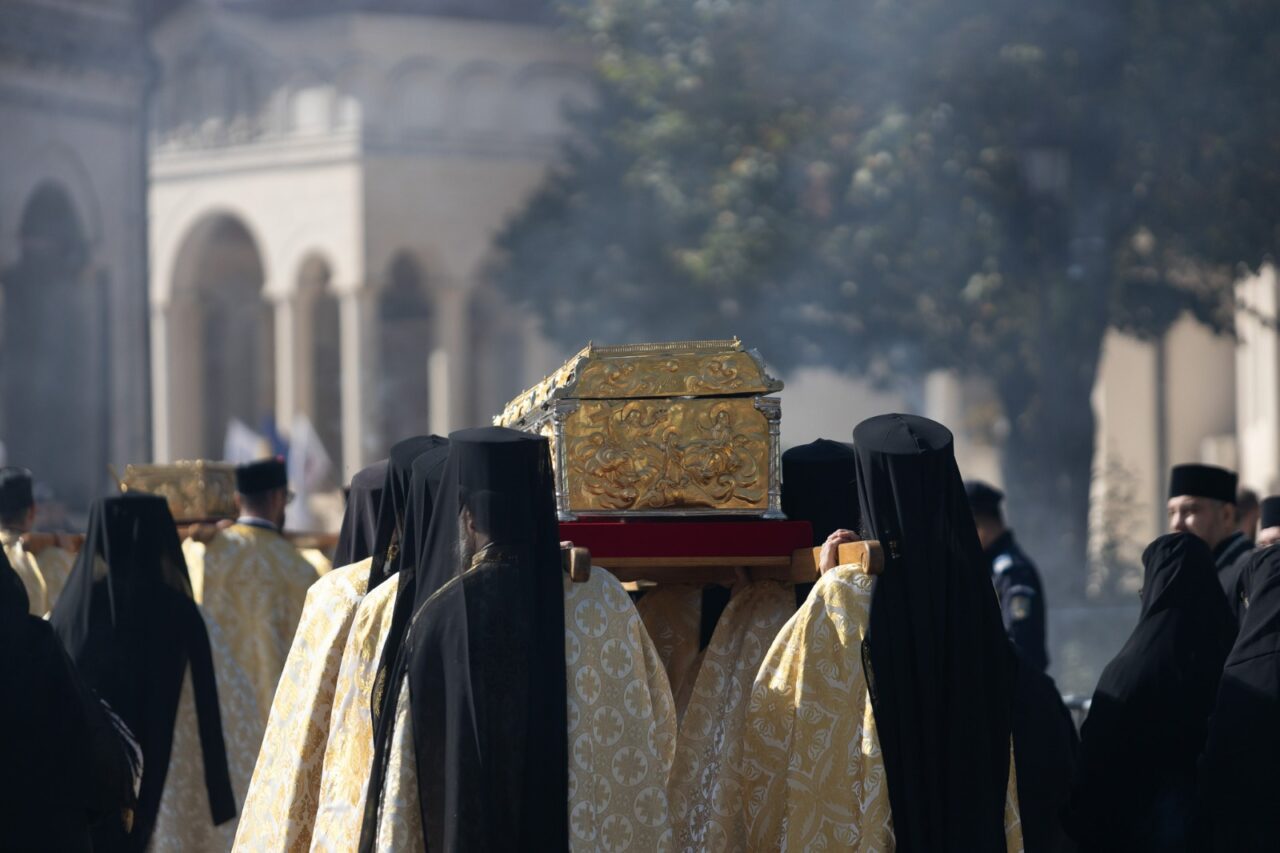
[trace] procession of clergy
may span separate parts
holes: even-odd
[[[1225,851],[1280,850],[1280,547],[1257,547],[1239,530],[1235,474],[1203,465],[1176,466],[1171,475],[1170,529],[1146,549],[1139,622],[1100,680],[1080,737],[1046,670],[1043,587],[1004,523],[999,491],[960,479],[949,430],[920,416],[882,415],[857,425],[852,444],[821,440],[783,455],[783,511],[812,523],[822,574],[814,585],[742,580],[731,589],[667,584],[636,594],[599,567],[578,583],[563,572],[548,440],[498,427],[406,439],[352,480],[333,570],[321,575],[281,533],[289,495],[283,463],[270,459],[237,468],[238,521],[210,535],[182,541],[164,499],[133,492],[94,503],[83,544],[29,533],[34,512],[29,471],[0,471],[0,657],[3,692],[0,850],[490,850]],[[876,538],[886,553],[880,576],[837,561],[839,543]],[[1280,498],[1262,502],[1263,539],[1280,538]]]

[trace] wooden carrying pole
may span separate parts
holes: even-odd
[[[219,531],[232,525],[233,521],[229,519],[217,519],[219,520],[189,521],[179,522],[177,526],[180,540],[189,538],[207,545]],[[327,552],[333,551],[338,541],[338,534],[287,531],[282,535],[299,549],[312,548]]]
[[[561,560],[562,568],[574,583],[581,583],[589,581],[592,564],[591,553],[584,547],[572,547],[561,550]]]
[[[812,582],[817,580],[820,548],[797,549],[789,556],[761,556],[739,555],[708,557],[636,557],[618,558],[596,557],[593,563],[608,570],[623,582],[707,584],[715,583],[730,584],[739,579],[740,568],[751,581],[769,579],[797,582]],[[859,565],[867,574],[878,575],[884,568],[883,550],[877,540],[842,543],[839,547],[838,565]]]

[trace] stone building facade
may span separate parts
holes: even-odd
[[[76,509],[110,486],[109,466],[149,456],[149,385],[147,381],[145,167],[144,105],[151,72],[144,44],[145,17],[132,0],[8,0],[0,6],[0,380],[0,435],[8,462],[34,468],[49,497]]]
[[[132,461],[222,455],[226,426],[234,417],[257,429],[269,418],[285,434],[299,412],[311,420],[343,479],[404,435],[481,423],[563,358],[484,282],[495,234],[540,183],[566,134],[564,109],[592,102],[589,55],[554,32],[542,4],[498,0],[8,0],[0,8],[0,435],[8,461],[32,467],[59,498],[76,507],[110,488],[109,468]],[[1271,268],[1239,284],[1238,341],[1219,336],[1185,318],[1157,342],[1109,334],[1093,399],[1097,424],[1089,587],[1095,590],[1131,586],[1140,549],[1163,528],[1165,476],[1174,462],[1203,460],[1239,467],[1243,483],[1265,494],[1280,490],[1280,284]],[[965,428],[991,406],[979,383],[938,374],[900,394],[881,394],[826,369],[788,375],[782,439],[787,446],[821,436],[845,439],[855,420],[888,409],[920,410],[954,426],[964,472],[999,481],[999,451],[985,431]]]
[[[1263,496],[1280,493],[1280,284],[1272,266],[1236,283],[1236,336],[1219,335],[1185,314],[1161,339],[1144,342],[1114,331],[1108,334],[1093,400],[1097,421],[1092,495],[1090,592],[1137,589],[1141,582],[1140,555],[1147,542],[1166,529],[1165,508],[1169,467],[1182,462],[1205,462],[1238,470],[1241,484]]]
[[[157,460],[220,455],[227,423],[234,417],[256,428],[269,416],[285,431],[299,412],[307,416],[345,475],[383,454],[396,439],[427,430],[439,433],[483,421],[555,361],[526,320],[487,289],[484,276],[496,233],[539,184],[564,139],[564,109],[589,104],[593,91],[586,54],[566,44],[546,25],[490,3],[459,17],[416,2],[411,13],[358,10],[280,16],[260,8],[191,3],[171,14],[151,35],[161,81],[154,99],[150,169],[150,309],[154,452]]]

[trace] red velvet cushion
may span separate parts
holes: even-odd
[[[813,529],[808,521],[753,520],[749,521],[727,520],[693,521],[680,519],[662,520],[591,520],[560,523],[560,538],[589,549],[594,558],[660,558],[683,557],[790,557],[795,550],[811,547]]]

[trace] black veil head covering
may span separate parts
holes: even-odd
[[[352,478],[348,492],[337,544],[333,556],[333,565],[341,567],[359,562],[373,555],[377,529],[378,510],[388,469],[388,460],[383,459],[360,470]]]
[[[412,552],[412,541],[406,536],[403,526],[409,498],[409,486],[412,473],[412,462],[422,453],[446,443],[446,439],[433,435],[406,438],[393,446],[389,453],[386,475],[378,507],[376,530],[368,589],[373,590],[387,577],[398,572],[403,565],[416,563],[416,559]]]
[[[419,554],[414,614],[388,687],[386,708],[393,708],[402,673],[407,676],[425,842],[428,850],[562,850],[568,848],[566,691],[563,598],[553,477],[548,443],[543,437],[501,428],[484,428],[451,433],[449,451],[424,547]],[[395,714],[385,713],[378,726],[360,849],[372,851]]]
[[[1220,675],[1235,634],[1235,622],[1217,578],[1211,550],[1198,536],[1174,532],[1155,539],[1143,553],[1144,574],[1139,621],[1121,650],[1102,672],[1081,735],[1080,763],[1067,822],[1074,837],[1088,849],[1107,843],[1110,849],[1176,849],[1151,842],[1162,836],[1186,841],[1190,826],[1169,826],[1168,815],[1191,814],[1196,759],[1204,747],[1208,721]]]
[[[898,850],[906,851],[989,851],[1005,849],[1004,812],[1009,765],[1014,661],[954,456],[952,435],[944,426],[922,417],[894,414],[864,420],[853,432],[862,525],[884,547],[887,565],[875,585],[864,657],[872,666],[868,676],[885,765]]]
[[[402,524],[402,538],[407,542],[406,553],[422,555],[426,553],[426,538],[433,512],[434,497],[438,492],[449,451],[449,444],[445,441],[416,456],[412,463],[406,506]],[[375,726],[383,713],[387,677],[396,660],[404,635],[415,608],[418,566],[403,560],[399,572],[399,579],[391,622],[382,650],[371,696],[371,716]]]
[[[808,521],[813,525],[813,545],[822,545],[831,532],[838,529],[859,530],[860,522],[856,477],[856,455],[851,445],[826,439],[818,439],[811,443],[791,448],[782,454],[782,481],[781,500],[783,513],[791,520]]]
[[[236,808],[229,780],[211,651],[205,625],[194,602],[176,527],[165,499],[153,495],[130,493],[97,500],[91,509],[86,539],[50,620],[84,680],[116,711],[137,738],[146,760],[132,833],[108,839],[95,837],[95,846],[124,850],[143,850],[150,838],[168,770],[175,718],[184,675],[190,666],[212,822],[217,825],[236,816]],[[114,822],[107,822],[106,832],[121,832]]]
[[[1211,825],[1215,850],[1271,850],[1280,834],[1280,812],[1275,805],[1280,795],[1280,777],[1275,770],[1280,763],[1280,557],[1280,547],[1273,546],[1250,553],[1242,569],[1241,584],[1248,603],[1233,647],[1226,660],[1209,726],[1199,783]]]
[[[79,678],[65,649],[47,621],[28,613],[28,598],[22,583],[0,548],[0,691],[0,793],[0,846],[7,850],[89,850],[92,846],[90,827],[98,821],[119,821],[121,810],[133,806],[132,776],[116,730],[106,718],[99,701]]]

